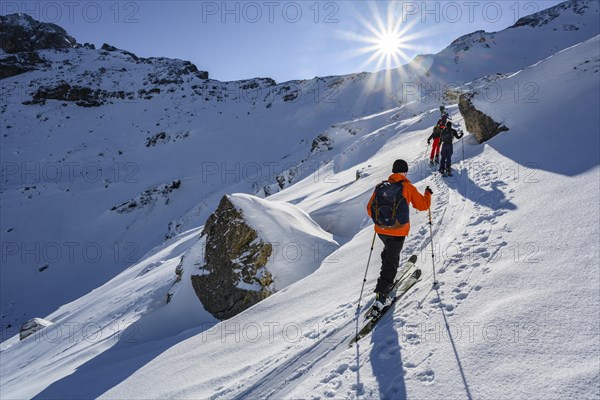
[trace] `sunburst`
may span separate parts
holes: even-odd
[[[416,52],[424,50],[420,44],[425,37],[429,36],[429,32],[424,30],[416,31],[414,26],[419,20],[414,18],[409,22],[402,17],[399,3],[389,3],[387,8],[383,12],[375,2],[369,3],[370,15],[355,13],[355,17],[362,27],[364,32],[360,34],[352,32],[342,32],[345,38],[361,44],[347,55],[353,58],[358,57],[365,57],[360,67],[366,70],[385,71],[385,84],[389,87],[392,83],[392,69],[408,63]]]
[[[390,32],[386,32],[378,38],[378,52],[382,54],[387,57],[399,54],[402,48],[402,38],[398,35],[394,33]]]

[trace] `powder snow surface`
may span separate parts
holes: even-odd
[[[190,210],[186,224],[192,224],[215,208],[218,198],[228,191],[232,202],[242,209],[250,224],[270,242],[297,244],[303,255],[296,270],[277,251],[271,265],[279,279],[280,291],[228,321],[218,321],[204,311],[191,286],[190,274],[202,272],[204,244],[200,222],[156,247],[120,273],[105,273],[105,283],[41,317],[54,323],[20,342],[17,335],[2,342],[0,353],[1,398],[104,398],[108,399],[173,398],[252,399],[256,398],[479,399],[600,399],[600,207],[600,97],[600,38],[595,24],[579,25],[578,40],[550,41],[557,49],[542,49],[535,36],[568,37],[563,28],[579,18],[569,9],[541,28],[523,27],[494,34],[496,49],[513,48],[524,55],[503,66],[502,74],[489,76],[490,62],[476,64],[463,75],[468,87],[492,87],[503,94],[490,100],[491,91],[479,90],[473,104],[509,129],[481,145],[471,133],[454,144],[454,177],[444,179],[425,162],[426,140],[439,116],[439,101],[431,96],[396,107],[371,107],[367,116],[338,111],[338,120],[323,127],[337,111],[323,104],[317,120],[284,133],[288,115],[273,120],[281,135],[258,135],[265,126],[254,126],[250,138],[236,132],[244,122],[219,132],[220,120],[207,121],[211,130],[192,142],[206,145],[193,150],[208,158],[214,145],[237,142],[228,156],[246,162],[275,158],[272,154],[289,146],[295,162],[304,163],[293,184],[265,199],[231,192],[253,192],[250,182],[219,186],[207,201],[186,187],[218,185],[220,177],[202,183],[198,175],[183,181],[186,195],[172,200],[179,205],[175,209],[158,204],[144,215],[152,227],[162,227],[159,212]],[[359,316],[356,309],[374,230],[365,208],[374,186],[388,177],[393,161],[399,157],[410,163],[408,177],[422,193],[426,185],[434,189],[432,207],[435,266],[439,287],[432,287],[431,241],[427,213],[411,211],[411,232],[402,251],[402,261],[416,253],[423,277],[366,338],[350,349],[347,344],[359,328],[379,272],[382,243],[376,239]],[[89,190],[90,215],[109,215],[86,224],[109,238],[117,220]],[[309,153],[290,143],[316,136],[320,131],[332,139],[331,149]],[[164,182],[173,178],[148,155],[139,179],[158,173]],[[149,230],[140,214],[129,220],[136,236]],[[467,131],[456,104],[446,104],[454,122]],[[3,192],[3,220],[5,200],[18,209],[16,193]],[[591,1],[585,14],[597,22],[598,2]],[[120,184],[124,199],[140,192],[139,188]],[[307,102],[294,118],[305,120],[311,116]],[[42,154],[42,140],[21,151]],[[248,156],[250,143],[263,139],[261,150]],[[22,296],[32,303],[45,301],[29,290]],[[66,273],[42,284],[59,287]],[[186,159],[173,149],[165,161]],[[365,86],[341,93],[358,95]],[[48,300],[54,302],[74,295],[70,293]],[[177,171],[191,171],[187,168],[178,160]],[[3,154],[14,146],[3,141]],[[353,103],[345,96],[340,109]],[[14,284],[27,279],[22,273]],[[310,252],[324,246],[327,252]],[[28,209],[39,212],[41,204]]]

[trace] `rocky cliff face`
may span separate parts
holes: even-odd
[[[68,34],[64,29],[57,25],[49,23],[44,23],[37,21],[27,14],[11,14],[4,16],[0,16],[0,44],[2,49],[7,53],[15,53],[28,52],[45,49],[57,49],[72,48],[77,46],[76,40]]]
[[[200,274],[192,275],[192,285],[198,297],[203,304],[206,310],[219,319],[227,319],[239,313],[267,297],[274,292],[269,288],[273,280],[272,275],[265,267],[272,253],[272,244],[264,243],[255,230],[246,224],[242,211],[236,209],[225,195],[215,212],[209,217],[201,235],[206,235],[205,264],[202,268]]]
[[[77,47],[78,45],[75,39],[67,34],[65,30],[58,25],[40,22],[25,14],[12,14],[0,17],[0,49],[9,55],[0,58],[0,79],[11,77],[23,73],[38,69],[47,69],[51,64],[35,51],[51,49],[58,50]]]
[[[475,133],[477,139],[480,144],[490,139],[499,133],[504,131],[508,131],[509,129],[501,124],[494,121],[492,118],[475,108],[472,102],[473,94],[462,94],[459,99],[459,110],[465,121],[466,129],[470,132]]]
[[[150,99],[148,93],[161,92],[157,87],[183,83],[193,78],[197,85],[209,79],[208,71],[200,71],[192,62],[162,58],[144,58],[105,43],[98,51],[93,44],[80,44],[62,28],[57,25],[38,21],[26,14],[11,14],[0,17],[0,80],[35,70],[53,70],[53,76],[43,81],[32,81],[33,86],[37,88],[44,86],[45,91],[36,91],[30,104],[36,104],[48,99],[75,101],[77,105],[88,107],[101,106],[110,98],[131,100],[139,98]],[[112,91],[99,89],[103,81],[130,82],[129,69],[145,65],[149,66],[143,85],[131,82],[130,88],[134,86],[140,91],[130,92],[120,90]],[[92,68],[79,68],[86,54],[95,59]],[[115,62],[128,66],[117,70],[113,67]],[[148,89],[143,88],[146,84],[154,86]],[[55,55],[63,52],[63,57]]]

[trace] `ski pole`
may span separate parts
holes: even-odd
[[[461,135],[462,133],[461,139],[461,143],[462,153],[463,165],[465,160],[464,149],[464,133],[461,129]]]
[[[436,278],[435,267],[435,261],[434,248],[433,239],[432,224],[432,220],[431,209],[430,207],[428,211],[429,215],[429,220],[430,232],[431,242],[432,258],[433,278],[434,279],[433,286],[436,286],[438,283]]]
[[[430,144],[428,143],[424,157],[425,158],[427,158],[427,156]]]
[[[373,252],[376,235],[376,231],[374,233],[371,246],[370,251],[364,276],[360,294],[357,307],[357,313],[360,309],[360,303],[362,299],[363,292],[366,281],[367,274],[369,266],[372,253]]]

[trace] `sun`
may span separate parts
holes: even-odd
[[[394,55],[399,55],[402,48],[402,42],[399,33],[389,32],[385,32],[377,38],[379,43],[377,44],[378,48],[378,52],[387,57]]]
[[[421,48],[422,40],[430,34],[422,29],[417,31],[415,26],[419,19],[408,20],[402,16],[401,6],[396,2],[392,2],[381,5],[377,2],[368,2],[370,12],[358,11],[352,13],[358,23],[359,30],[341,32],[342,36],[348,40],[362,44],[347,52],[349,57],[364,57],[361,68],[378,71],[382,69],[388,71],[408,63]]]

